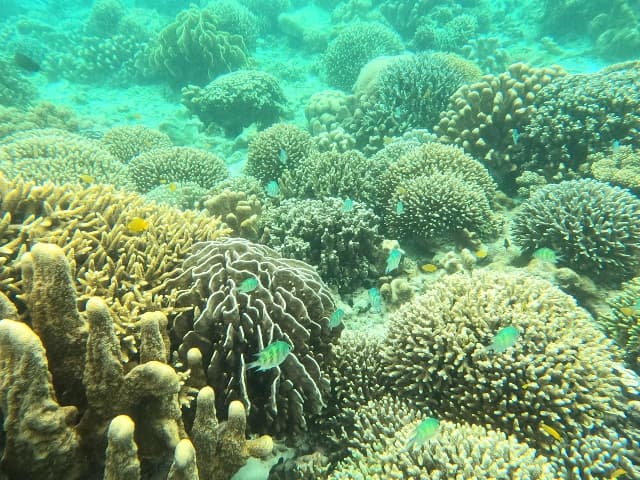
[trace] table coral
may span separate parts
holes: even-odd
[[[473,276],[460,273],[445,278],[427,293],[401,308],[393,318],[383,348],[385,371],[391,385],[389,393],[397,392],[420,408],[443,420],[464,421],[496,428],[510,434],[555,458],[558,469],[570,478],[582,478],[581,471],[607,477],[618,465],[637,476],[637,453],[632,447],[639,439],[638,418],[633,409],[638,400],[638,378],[619,364],[621,353],[597,328],[588,313],[576,306],[574,299],[545,281],[517,273],[501,272],[475,272]],[[502,353],[490,353],[487,349],[498,330],[510,324],[519,330],[520,335],[515,344]],[[553,440],[544,432],[543,425],[550,426],[560,433],[561,441],[573,445],[570,450],[557,450]],[[618,459],[613,465],[606,456],[598,456],[598,445],[607,442],[617,450],[608,452]]]
[[[224,408],[232,399],[241,399],[248,409],[250,424],[256,429],[268,429],[272,433],[293,433],[305,428],[308,419],[322,410],[329,387],[325,366],[332,356],[331,345],[339,333],[329,328],[329,318],[335,307],[329,291],[313,268],[301,261],[283,258],[273,249],[241,239],[199,243],[186,261],[180,283],[186,287],[175,304],[183,311],[175,318],[173,333],[180,343],[179,353],[184,357],[189,349],[196,347],[201,350],[209,384],[221,391],[224,385],[225,395],[216,399],[217,407]],[[287,341],[294,349],[279,366],[264,372],[248,371],[246,367],[257,353],[276,340]],[[256,278],[259,282],[255,290],[244,294],[238,287],[246,278]]]
[[[529,254],[540,248],[551,248],[560,258],[560,263],[565,263],[575,270],[602,280],[618,280],[628,278],[640,269],[640,200],[626,190],[591,179],[568,181],[540,188],[524,203],[514,219],[512,227],[512,238]]]

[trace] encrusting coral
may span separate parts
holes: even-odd
[[[97,296],[89,299],[84,313],[77,311],[73,297],[65,299],[64,308],[48,308],[48,318],[53,325],[73,324],[78,321],[89,334],[85,345],[78,345],[73,336],[60,335],[56,341],[76,357],[87,358],[79,379],[84,385],[86,404],[80,404],[72,398],[67,406],[58,405],[48,368],[56,372],[55,377],[78,375],[72,368],[65,371],[66,364],[53,365],[67,360],[47,353],[39,337],[27,324],[7,319],[0,321],[0,411],[4,418],[5,439],[0,471],[11,479],[29,477],[55,480],[61,478],[75,479],[97,477],[104,470],[106,478],[139,478],[140,470],[175,478],[176,473],[185,469],[183,449],[189,438],[183,425],[179,396],[183,394],[183,378],[170,366],[164,363],[167,320],[159,311],[140,319],[141,323],[157,323],[150,335],[144,335],[141,351],[147,349],[147,362],[141,361],[126,373],[120,357],[120,345],[115,334],[116,326],[105,302]],[[202,447],[200,479],[228,480],[251,455],[267,456],[274,445],[268,435],[254,440],[245,440],[246,413],[240,401],[231,404],[227,421],[218,424],[215,411],[204,399],[213,397],[213,390],[207,389],[197,396],[196,420],[191,430],[196,450]],[[50,286],[40,290],[40,302],[56,306],[55,294],[73,291],[72,277],[55,273],[70,270],[61,248],[50,244],[36,244],[29,254],[36,266],[26,264],[24,268],[39,272],[51,267],[52,278],[58,281],[57,289]],[[25,311],[25,320],[35,321],[31,311]],[[64,380],[63,384],[73,383],[71,378]],[[175,453],[174,465],[169,465]]]
[[[471,276],[461,273],[446,277],[428,292],[400,309],[392,319],[382,353],[388,392],[400,395],[431,415],[443,420],[460,421],[497,428],[549,454],[564,478],[583,478],[583,473],[606,477],[619,467],[638,476],[638,452],[632,448],[638,440],[638,415],[633,411],[638,401],[638,379],[620,364],[621,352],[597,329],[588,313],[576,306],[575,301],[548,282],[516,273],[502,272],[476,272]],[[500,352],[488,348],[499,331],[506,326],[515,327],[520,334],[513,343]],[[608,442],[612,445],[606,455],[600,455],[600,445]],[[557,450],[560,445],[572,445],[569,450]],[[618,459],[613,464],[608,456]]]
[[[231,400],[240,399],[248,407],[250,423],[255,430],[267,428],[270,433],[294,433],[305,428],[309,417],[319,413],[324,405],[330,382],[324,367],[331,358],[331,343],[335,341],[340,331],[329,329],[329,318],[335,308],[330,292],[312,267],[298,260],[284,258],[270,248],[241,239],[198,243],[184,265],[184,273],[179,282],[185,289],[176,300],[176,307],[183,311],[174,319],[173,334],[180,344],[179,352],[184,359],[191,348],[196,347],[201,351],[209,384],[219,391],[224,389],[225,395],[216,399],[218,409],[228,405]],[[293,349],[281,364],[266,371],[248,371],[247,366],[254,356],[277,340],[286,341]],[[247,279],[255,279],[259,283],[248,292],[244,284]]]

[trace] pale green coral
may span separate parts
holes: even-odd
[[[623,284],[621,292],[608,299],[607,302],[612,309],[597,320],[605,326],[607,333],[625,350],[627,361],[636,371],[640,371],[640,311],[638,311],[638,302],[640,302],[640,275]]]
[[[111,154],[123,163],[127,163],[136,156],[142,153],[155,148],[167,148],[173,146],[171,140],[168,135],[157,130],[141,125],[125,125],[112,128],[106,131],[101,140],[101,142]]]
[[[590,164],[590,172],[592,176],[598,180],[627,188],[636,193],[640,193],[640,152],[634,149],[630,146],[625,145],[613,150],[610,153],[600,152],[589,155],[587,160]]]

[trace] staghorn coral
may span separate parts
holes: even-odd
[[[369,90],[358,98],[358,105],[353,116],[353,122],[349,124],[347,130],[355,135],[357,147],[369,151],[377,151],[385,145],[385,137],[401,136],[407,131],[418,128],[431,128],[437,123],[440,112],[445,109],[450,96],[462,85],[477,80],[480,76],[480,70],[472,63],[455,55],[442,53],[426,53],[415,55],[404,55],[391,62],[378,73]]]
[[[546,281],[510,272],[475,272],[472,276],[460,273],[446,277],[427,293],[401,308],[392,319],[383,348],[384,369],[391,386],[387,391],[400,393],[419,408],[445,420],[469,422],[498,428],[543,451],[552,452],[562,478],[583,478],[583,472],[596,476],[608,476],[618,465],[637,476],[637,453],[631,448],[639,434],[637,416],[633,412],[638,380],[619,363],[620,352],[593,324],[591,317],[576,305],[574,300]],[[506,325],[514,325],[521,334],[515,344],[502,353],[490,353],[487,348],[495,334]],[[540,428],[544,424],[562,432],[562,442],[572,445],[569,450],[559,450]],[[617,448],[600,457],[592,447],[608,441]],[[610,453],[618,459],[613,465],[607,457]]]
[[[540,174],[549,180],[569,179],[577,175],[591,153],[609,150],[614,142],[636,148],[640,147],[640,73],[640,62],[629,62],[610,66],[598,72],[586,74],[567,75],[548,84],[539,90],[527,114],[528,121],[520,132],[519,148],[516,153],[516,162],[524,168]]]
[[[200,348],[206,366],[208,383],[215,388],[224,386],[225,395],[216,399],[216,408],[221,408],[237,398],[247,405],[250,424],[257,430],[269,429],[272,433],[293,433],[305,428],[308,418],[320,412],[329,388],[329,380],[323,368],[331,359],[331,344],[338,334],[329,328],[329,319],[334,307],[329,291],[313,268],[301,261],[283,258],[273,249],[241,239],[229,239],[224,241],[204,242],[195,246],[192,254],[185,262],[180,284],[187,288],[178,297],[176,305],[181,310],[174,322],[173,333],[180,343],[179,351],[183,359],[192,347]],[[277,339],[292,344],[293,350],[279,366],[263,372],[248,370],[246,366],[253,356]],[[259,286],[249,293],[244,293],[237,288],[246,278],[258,278]]]
[[[193,6],[187,10],[180,12],[173,22],[164,28],[156,41],[148,50],[148,62],[151,68],[167,76],[170,82],[177,86],[189,84],[204,85],[220,74],[229,72],[244,66],[248,62],[243,37],[219,30],[217,17],[208,9],[201,9]]]
[[[550,248],[558,254],[561,262],[580,272],[604,280],[617,280],[631,277],[640,267],[640,200],[627,191],[595,180],[588,179],[568,181],[540,188],[524,203],[514,219],[512,227],[512,238],[529,254],[542,247]]]
[[[272,180],[278,180],[286,170],[295,171],[304,159],[308,157],[315,149],[308,133],[293,125],[281,123],[273,126],[261,132],[250,141],[248,149],[247,161],[245,169],[246,173],[255,177],[265,184]]]
[[[361,286],[365,279],[379,275],[377,264],[381,261],[382,252],[381,248],[382,238],[378,233],[379,217],[364,205],[356,202],[351,210],[345,212],[343,199],[327,197],[320,200],[303,200],[291,199],[282,201],[279,206],[266,210],[260,218],[261,242],[277,249],[284,256],[298,259],[315,266],[322,279],[342,292],[352,291]]]
[[[53,129],[66,130],[72,132],[79,130],[79,124],[72,110],[66,107],[57,106],[49,102],[40,102],[26,110],[21,110],[17,108],[0,106],[0,139],[16,133],[22,131],[38,129]]]
[[[441,421],[438,432],[426,445],[416,449],[407,449],[407,444],[421,420],[430,415],[428,410],[418,410],[401,400],[385,394],[382,398],[365,403],[353,413],[354,433],[344,438],[348,446],[348,456],[339,462],[328,478],[332,480],[352,479],[361,480],[403,479],[410,478],[436,479],[455,478],[491,479],[498,478],[551,480],[559,477],[550,460],[527,445],[501,432],[459,421]]]
[[[0,140],[0,168],[9,177],[21,177],[41,183],[51,181],[58,184],[73,183],[80,183],[85,176],[98,183],[109,183],[121,186],[126,183],[126,173],[124,165],[110,154],[99,142],[67,131],[54,129],[38,129],[17,133]]]
[[[606,182],[628,189],[637,194],[640,194],[640,152],[636,151],[630,146],[623,145],[609,153],[601,152],[597,152],[588,156],[587,161],[591,167],[589,169],[592,176],[599,181]]]
[[[49,183],[41,186],[21,181],[10,181],[0,176],[0,288],[12,299],[22,291],[18,260],[29,247],[38,241],[56,244],[64,248],[68,257],[73,260],[71,276],[78,279],[78,302],[84,302],[92,296],[104,297],[116,318],[118,335],[123,343],[134,344],[135,329],[131,319],[148,310],[159,310],[169,313],[174,291],[168,286],[171,278],[176,277],[188,250],[196,239],[216,239],[226,234],[218,222],[207,215],[180,211],[172,208],[146,203],[137,195],[117,191],[106,186],[94,186],[84,189],[79,186],[60,187]],[[131,233],[126,228],[130,219],[137,216],[145,218],[150,224],[149,230],[140,234]],[[126,352],[131,355],[135,348],[129,345]],[[25,310],[19,302],[20,311]]]
[[[258,235],[258,223],[262,210],[262,203],[258,197],[254,194],[248,195],[244,192],[225,190],[215,195],[209,197],[203,201],[203,205],[208,212],[215,217],[220,217],[225,227],[231,229],[231,236],[238,236],[252,240],[256,239]]]
[[[375,205],[379,192],[379,181],[386,168],[385,163],[366,157],[355,150],[350,150],[343,153],[333,152],[313,153],[302,160],[295,170],[284,172],[281,178],[282,182],[283,192],[286,196],[293,196],[303,198],[315,198],[319,199],[330,196],[334,197],[349,198],[363,202],[370,206]]]
[[[101,140],[101,142],[113,156],[123,163],[128,163],[131,159],[144,152],[158,148],[169,148],[173,146],[169,136],[157,130],[141,125],[124,125],[111,128],[106,131]]]
[[[255,123],[261,128],[266,128],[278,121],[284,112],[287,101],[276,77],[264,72],[256,70],[243,70],[222,75],[216,78],[204,87],[190,86],[182,89],[182,102],[192,113],[197,115],[203,123],[220,125],[228,136],[236,136],[246,127]]]
[[[636,372],[640,372],[640,323],[638,320],[640,313],[636,310],[638,301],[640,300],[640,276],[638,276],[623,284],[621,292],[607,299],[607,303],[611,308],[607,313],[597,318],[606,330],[609,336],[615,340],[625,351],[627,361]]]
[[[336,38],[329,43],[322,60],[328,83],[332,86],[344,90],[350,90],[356,79],[361,68],[369,61],[381,55],[394,55],[400,53],[403,48],[402,43],[396,33],[381,23],[373,22],[358,22],[347,26],[340,32]]]
[[[448,235],[462,233],[466,230],[487,236],[496,232],[501,221],[492,211],[491,206],[495,200],[496,185],[484,167],[460,149],[456,147],[434,143],[427,143],[420,146],[408,147],[406,152],[384,172],[380,186],[379,199],[379,208],[385,211],[385,226],[391,234],[406,238],[415,238],[425,241],[444,238]],[[404,206],[403,212],[399,214],[397,210],[399,201]]]
[[[439,123],[434,129],[442,143],[450,143],[463,147],[465,151],[482,161],[488,169],[502,180],[517,174],[519,165],[513,151],[518,147],[519,137],[528,118],[528,107],[532,105],[541,88],[566,74],[561,67],[537,68],[521,63],[510,65],[507,72],[494,75],[486,75],[479,81],[461,88],[450,98],[448,110],[441,112]]]
[[[217,156],[204,150],[188,147],[171,147],[167,148],[158,148],[146,151],[135,157],[130,161],[127,167],[128,174],[137,191],[145,193],[159,185],[174,183],[194,183],[203,188],[211,188],[228,176],[228,169],[223,160]]]

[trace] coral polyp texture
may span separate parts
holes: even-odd
[[[609,335],[624,349],[628,363],[632,366],[636,372],[640,372],[640,323],[638,319],[640,312],[638,312],[637,304],[640,299],[640,276],[638,276],[623,284],[621,292],[608,299],[607,302],[611,308],[607,315],[598,318],[599,322],[603,325]]]
[[[142,153],[157,148],[168,148],[173,146],[171,141],[168,135],[159,131],[140,125],[125,125],[112,128],[105,132],[100,142],[105,145],[108,151],[115,157],[122,162],[126,164],[133,158]]]
[[[160,185],[174,183],[193,183],[205,189],[212,188],[228,176],[228,169],[224,161],[216,155],[207,151],[189,147],[168,147],[148,150],[133,158],[127,165],[127,171],[131,181],[139,193],[145,193]]]
[[[588,156],[588,161],[590,174],[596,179],[603,182],[607,182],[630,190],[637,195],[640,194],[640,152],[629,145],[621,145],[608,152],[598,152]]]
[[[330,383],[325,367],[332,357],[331,344],[338,337],[338,331],[329,329],[329,318],[335,308],[330,292],[312,267],[298,260],[285,258],[270,248],[235,238],[222,241],[206,242],[195,245],[192,255],[185,261],[183,274],[180,281],[186,288],[178,297],[176,304],[182,311],[174,321],[173,333],[180,343],[179,351],[183,358],[192,347],[201,350],[209,384],[219,391],[224,384],[225,394],[215,400],[219,409],[233,400],[240,400],[247,406],[250,423],[254,429],[266,429],[271,433],[294,433],[306,427],[308,418],[318,414],[324,406]],[[277,341],[287,342],[293,349],[282,363],[262,371],[250,370],[249,365],[260,351]],[[246,279],[257,280],[250,287],[246,287]]]
[[[421,146],[407,149],[407,153],[402,154],[395,163],[391,163],[382,176],[379,200],[380,206],[384,211],[384,225],[391,235],[396,235],[402,238],[418,238],[425,241],[441,239],[461,233],[466,230],[485,236],[489,236],[497,231],[501,222],[492,209],[496,193],[496,185],[485,168],[461,149],[457,147],[435,143],[426,143]]]
[[[493,75],[486,75],[479,81],[462,87],[450,97],[448,109],[442,112],[440,120],[433,130],[440,136],[439,141],[460,146],[467,152],[484,163],[489,170],[502,179],[518,172],[519,165],[515,162],[513,152],[518,146],[519,136],[528,117],[528,107],[532,105],[540,89],[556,79],[567,74],[561,67],[537,68],[525,64],[519,63],[510,66],[506,72]]]
[[[256,70],[243,70],[226,74],[216,78],[204,87],[193,86],[185,87],[182,91],[182,101],[188,109],[199,117],[201,121],[207,125],[213,124],[221,126],[227,135],[234,136],[239,134],[243,128],[247,127],[254,123],[261,128],[266,128],[277,122],[285,111],[287,101],[277,78],[267,73]]]
[[[512,234],[515,241],[529,254],[540,248],[549,248],[559,255],[559,260],[578,271],[602,280],[614,280],[627,279],[638,273],[640,266],[640,200],[628,191],[602,182],[588,179],[567,181],[543,187],[524,203],[513,221]]]
[[[499,429],[551,456],[562,478],[585,478],[581,475],[608,476],[619,466],[637,476],[637,453],[632,446],[638,441],[637,416],[633,410],[638,398],[638,380],[619,363],[621,353],[594,324],[588,313],[575,305],[575,300],[547,282],[517,273],[499,272],[477,272],[472,276],[461,273],[447,277],[428,292],[400,309],[392,319],[382,350],[386,375],[390,383],[389,392],[401,395],[426,414],[445,420],[470,423]],[[508,326],[515,327],[520,335],[499,351],[489,349],[499,331]],[[612,446],[604,456],[600,456],[598,444],[608,443]],[[558,452],[556,442],[567,442],[572,448]],[[605,424],[600,420],[605,417],[611,419]],[[554,440],[549,431],[561,438]]]
[[[165,27],[147,52],[149,67],[166,77],[173,85],[182,86],[189,84],[204,85],[220,74],[227,73],[244,66],[247,62],[246,48],[242,36],[219,30],[217,17],[209,10],[193,6],[187,10],[180,12],[173,22]]]

